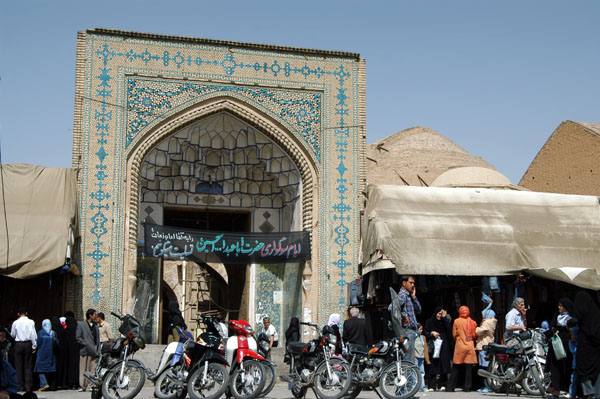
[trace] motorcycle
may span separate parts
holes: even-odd
[[[8,353],[14,341],[8,330],[4,327],[0,325],[0,360],[8,360]]]
[[[200,317],[202,321],[207,327],[207,331],[203,332],[198,338],[196,342],[189,340],[184,343],[184,348],[182,360],[182,366],[179,372],[171,379],[182,387],[187,385],[187,389],[192,399],[217,399],[225,392],[229,384],[229,373],[227,369],[230,365],[225,358],[221,355],[221,338],[218,323],[210,316],[201,313]],[[186,391],[182,388],[183,391],[178,396],[185,397]]]
[[[185,343],[190,340],[194,341],[191,333],[180,328],[177,328],[180,338],[179,342],[172,342],[165,347],[156,371],[153,376],[148,378],[155,383],[154,396],[160,399],[174,399],[180,397],[185,396],[183,387],[177,383],[178,377],[183,372],[184,363],[182,360],[184,351]]]
[[[266,377],[266,371],[263,365],[264,357],[257,353],[257,343],[253,336],[253,331],[251,326],[247,321],[241,320],[230,320],[229,324],[235,335],[230,336],[227,340],[225,346],[225,356],[227,360],[232,366],[229,390],[227,396],[231,395],[237,399],[254,399],[260,395],[265,385]]]
[[[145,348],[145,342],[140,333],[140,324],[132,315],[122,315],[112,312],[110,313],[121,321],[119,331],[124,337],[117,338],[113,343],[102,343],[100,350],[100,355],[96,365],[95,376],[88,371],[84,372],[84,377],[92,383],[92,399],[98,399],[102,396],[106,399],[130,399],[134,397],[141,391],[147,375],[152,375],[151,371],[146,368],[142,362],[130,357],[137,351]]]
[[[546,386],[544,382],[544,372],[543,367],[536,352],[537,347],[532,336],[536,334],[530,330],[511,337],[505,345],[491,343],[483,348],[487,353],[487,359],[489,363],[487,370],[482,369],[478,370],[478,375],[487,378],[489,385],[496,393],[505,390],[509,392],[515,388],[518,383],[528,394],[544,396],[546,392]]]
[[[391,321],[387,326],[394,334],[394,338],[390,341],[382,341],[371,349],[364,346],[349,344],[347,356],[351,357],[352,384],[347,397],[354,399],[363,389],[372,390],[379,396],[378,387],[387,399],[405,399],[414,396],[422,385],[422,379],[419,368],[414,362],[402,359],[410,351],[409,331],[403,327],[401,309],[397,294],[391,287],[390,293],[392,300]]]
[[[265,358],[265,360],[261,361],[261,362],[265,368],[266,373],[265,377],[266,377],[265,385],[261,393],[258,397],[260,398],[264,397],[270,393],[273,389],[275,385],[276,381],[275,364],[273,361],[266,359],[267,355],[271,350],[269,337],[262,331],[257,337],[258,354]]]
[[[402,356],[408,352],[410,343],[407,337],[401,337],[386,341],[382,341],[370,349],[362,345],[348,344],[347,356],[350,360],[350,367],[352,371],[352,385],[346,397],[354,399],[363,389],[375,391],[379,397],[378,386],[386,398],[393,399],[405,399],[414,396],[418,391],[421,385],[421,375],[418,366],[408,360],[402,360]]]
[[[304,322],[299,323],[314,328],[318,331],[318,338],[314,339],[307,343],[299,342],[287,342],[287,350],[289,357],[286,361],[289,365],[289,374],[280,376],[281,380],[288,382],[291,386],[291,392],[295,398],[304,397],[308,388],[312,388],[319,399],[338,399],[347,394],[350,387],[352,377],[350,368],[346,360],[332,355],[334,351],[337,338],[330,326],[325,326],[321,332],[316,324]]]

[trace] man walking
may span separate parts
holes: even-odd
[[[18,312],[19,318],[13,322],[11,330],[11,335],[15,340],[15,347],[14,351],[17,376],[17,380],[19,385],[19,391],[31,391],[33,385],[32,362],[32,354],[35,353],[37,346],[37,335],[34,321],[27,317],[27,311],[21,307]]]
[[[351,318],[344,321],[343,326],[343,339],[345,343],[350,344],[354,344],[366,346],[368,345],[370,340],[368,336],[366,325],[366,320],[358,318],[359,313],[359,309],[353,306],[349,311]]]
[[[401,310],[402,324],[404,328],[408,329],[408,335],[410,342],[410,349],[406,359],[415,362],[414,346],[417,335],[417,329],[418,323],[416,317],[416,315],[421,313],[421,306],[416,294],[415,280],[414,276],[401,276],[401,283],[402,287],[398,293],[398,299],[400,304]],[[388,308],[391,312],[391,304]]]
[[[86,391],[89,382],[85,379],[84,374],[87,370],[94,374],[96,365],[97,353],[99,349],[100,335],[96,319],[97,315],[95,309],[88,309],[86,313],[86,320],[77,322],[76,339],[80,348],[80,374],[79,378],[80,386],[79,392]]]

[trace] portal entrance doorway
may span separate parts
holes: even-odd
[[[215,264],[199,263],[188,261],[185,270],[170,270],[165,263],[163,275],[171,273],[185,274],[182,283],[186,285],[181,290],[186,296],[185,301],[185,311],[192,319],[202,312],[219,313],[231,319],[239,318],[244,297],[248,297],[246,280],[248,265],[232,264]],[[247,211],[214,209],[208,210],[174,207],[166,207],[163,216],[165,226],[196,230],[239,233],[250,232],[251,222],[251,213]],[[168,319],[162,323],[168,325]]]
[[[223,111],[202,118],[178,129],[158,143],[146,153],[140,166],[139,185],[139,221],[160,225],[194,230],[242,233],[273,233],[303,230],[301,173],[289,154],[258,128],[230,112]],[[303,265],[296,263],[269,265],[249,265],[214,263],[197,263],[190,260],[173,259],[161,261],[161,281],[174,291],[189,328],[201,327],[195,322],[199,312],[209,310],[233,318],[248,319],[254,326],[262,316],[268,315],[278,330],[283,328],[283,320],[299,315],[302,293],[300,285]],[[138,226],[138,240],[143,241],[143,224]],[[162,319],[162,330],[168,327],[168,320]],[[138,284],[140,284],[139,261],[138,257]]]

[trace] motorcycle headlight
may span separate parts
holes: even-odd
[[[145,342],[143,338],[139,337],[135,337],[133,342],[140,348],[143,349],[145,348]]]
[[[406,338],[401,342],[401,349],[402,349],[404,353],[408,353],[410,349],[410,340]]]
[[[329,342],[334,345],[338,344],[337,343],[337,336],[333,334],[329,334],[328,337]]]

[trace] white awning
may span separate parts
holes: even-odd
[[[363,273],[394,266],[400,274],[439,275],[481,275],[496,276],[531,270],[533,274],[570,282],[582,286],[581,280],[596,281],[586,288],[600,289],[600,280],[587,273],[588,278],[571,279],[562,272],[550,272],[554,269],[567,268],[591,269],[595,275],[600,269],[600,206],[598,197],[505,190],[370,185],[363,229]]]
[[[72,256],[74,238],[78,235],[77,206],[77,179],[75,170],[68,168],[52,168],[22,164],[6,164],[2,166],[2,180],[0,180],[0,249],[0,274],[16,278],[28,278],[48,272],[64,265],[67,258]],[[3,208],[4,204],[6,208],[6,219]]]

